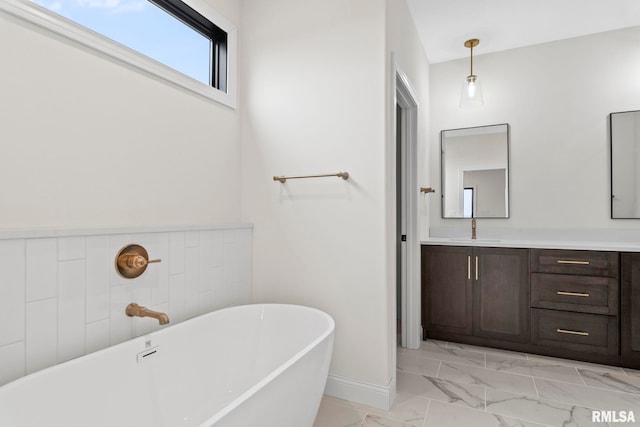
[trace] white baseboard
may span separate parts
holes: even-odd
[[[329,374],[325,389],[325,394],[334,397],[360,403],[369,406],[385,410],[389,410],[395,398],[396,390],[394,377],[387,386],[382,386],[364,382],[350,378]]]

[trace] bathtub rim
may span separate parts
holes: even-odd
[[[93,359],[103,352],[116,352],[122,347],[133,345],[137,341],[142,342],[151,339],[169,329],[175,330],[188,327],[188,323],[220,312],[247,309],[263,310],[267,307],[275,307],[299,309],[314,312],[327,321],[327,327],[322,333],[276,368],[234,399],[227,403],[214,414],[196,426],[204,427],[220,420],[235,409],[252,396],[265,387],[281,374],[328,338],[334,334],[335,328],[335,321],[328,313],[316,308],[299,304],[271,303],[252,303],[222,308],[187,319],[175,324],[170,324],[160,329],[125,341],[88,354],[77,357],[26,375],[0,386],[0,397],[5,393],[11,393],[11,390],[26,382],[47,374],[51,370],[61,370],[67,365],[77,364],[82,359]]]
[[[328,321],[328,328],[322,334],[276,368],[258,382],[238,396],[209,418],[202,422],[198,427],[207,427],[213,423],[222,419],[231,412],[252,396],[265,387],[280,375],[310,352],[328,338],[334,334],[335,328],[335,321],[329,314],[319,309],[308,306],[295,304],[273,303],[257,303],[225,308],[221,310],[226,310],[235,308],[253,306],[262,306],[264,311],[264,306],[294,307],[316,312]]]

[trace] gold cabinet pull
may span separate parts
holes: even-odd
[[[589,265],[590,263],[589,261],[585,261],[567,260],[557,260],[558,265],[559,264],[578,265]]]
[[[467,264],[468,270],[468,280],[471,280],[471,256],[468,256],[468,266]]]
[[[475,279],[477,282],[479,277],[478,268],[478,256],[476,256],[475,259]]]
[[[588,297],[591,295],[588,293],[575,292],[561,291],[557,291],[557,295],[570,296],[584,297]]]
[[[576,331],[563,329],[557,328],[556,331],[558,333],[574,335],[585,336],[589,336],[589,334],[588,332]]]

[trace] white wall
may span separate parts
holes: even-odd
[[[260,1],[211,0],[212,5],[240,28],[240,95],[238,112],[158,81],[7,16],[0,14],[0,44],[8,60],[1,71],[3,99],[0,115],[7,120],[1,131],[0,181],[19,184],[1,187],[2,228],[129,226],[153,224],[195,224],[237,220],[238,216],[254,224],[254,300],[300,303],[321,308],[333,316],[337,324],[332,377],[391,395],[395,370],[395,154],[391,51],[417,91],[420,104],[420,158],[425,152],[428,65],[404,0],[286,0]],[[352,174],[348,182],[335,178],[277,183],[271,180],[272,175],[336,172],[345,170]]]
[[[0,236],[0,384],[51,365],[112,345],[156,328],[150,319],[128,319],[123,312],[127,304],[134,301],[168,313],[172,323],[225,306],[250,302],[251,228],[244,226],[239,229],[176,231],[150,232],[150,225],[173,226],[237,222],[240,216],[240,113],[143,73],[18,19],[0,12],[0,49],[4,56],[0,72],[0,213],[0,228],[19,236],[19,229],[67,229],[42,238]],[[113,265],[116,252],[127,243],[141,243],[164,262],[150,266],[143,277],[128,281],[115,275]],[[210,0],[206,2],[237,26],[241,8],[236,0]],[[130,232],[112,233],[107,230],[125,225]],[[77,231],[88,228],[101,230],[89,235]]]
[[[472,187],[474,190],[474,200],[475,204],[474,211],[476,217],[486,217],[505,216],[506,211],[505,200],[506,168],[500,169],[473,170],[464,172],[463,183],[464,188]]]
[[[37,237],[31,233],[13,238],[6,238],[0,233],[0,281],[2,288],[0,305],[0,385],[22,376],[148,333],[159,328],[158,322],[150,318],[130,318],[125,315],[125,307],[132,302],[168,314],[171,325],[201,314],[225,307],[249,303],[251,296],[251,226],[245,226],[171,229],[156,231],[131,229],[123,230],[102,230],[95,232],[50,233]],[[123,246],[138,243],[147,249],[151,258],[159,258],[162,262],[150,264],[144,274],[134,279],[126,279],[118,275],[114,267],[115,256]]]
[[[392,100],[388,92],[391,76],[390,55],[386,47],[386,3],[382,0],[319,1],[313,0],[246,0],[243,6],[241,48],[241,97],[243,154],[243,211],[245,220],[254,224],[254,298],[257,302],[278,301],[310,305],[328,312],[336,320],[336,334],[330,381],[339,378],[357,385],[369,385],[383,393],[390,388],[395,370],[393,366],[395,307],[395,255],[389,237],[391,206],[394,159],[389,158],[389,125]],[[283,185],[272,180],[273,175],[333,173],[344,170],[352,175],[348,181],[332,178],[289,181]],[[406,4],[397,2],[403,10],[395,13],[391,27],[407,23]],[[415,39],[402,55],[422,54]],[[399,28],[393,39],[398,46],[403,33]],[[405,67],[414,75],[413,58]]]
[[[621,30],[474,57],[474,69],[483,82],[485,105],[478,110],[460,110],[458,106],[461,82],[468,72],[468,59],[431,65],[431,149],[430,170],[432,182],[439,183],[439,147],[438,134],[440,130],[503,123],[511,124],[510,195],[511,219],[482,220],[478,225],[480,235],[483,226],[513,229],[616,229],[636,227],[639,221],[616,221],[610,219],[610,181],[608,127],[608,113],[640,109],[638,98],[640,88],[640,27]],[[431,208],[431,227],[468,228],[468,221],[440,219],[440,206],[433,204]]]
[[[385,249],[384,184],[384,101],[384,4],[382,0],[323,1],[277,0],[248,0],[243,3],[243,36],[240,43],[243,126],[243,209],[245,220],[254,224],[254,298],[256,302],[275,301],[305,304],[327,311],[337,322],[331,374],[386,386],[390,377],[387,358],[388,332]],[[283,185],[272,180],[273,175],[301,175],[344,171],[352,176],[347,182],[337,178],[290,181]]]
[[[237,221],[240,215],[239,195],[240,183],[239,112],[136,71],[2,12],[0,16],[0,47],[4,58],[0,73],[0,116],[3,120],[0,129],[0,193],[1,229],[44,227],[74,227],[197,224]],[[229,21],[238,24],[240,6],[233,0],[211,0],[210,5],[226,14]]]

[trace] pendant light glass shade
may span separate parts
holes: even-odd
[[[462,85],[462,90],[460,100],[460,108],[477,107],[482,106],[484,102],[483,97],[482,89],[479,78],[475,75],[471,75],[466,77]]]
[[[482,106],[484,102],[482,90],[480,83],[480,81],[477,76],[473,74],[473,48],[479,44],[479,39],[470,39],[465,42],[464,46],[470,49],[470,74],[465,79],[463,83],[461,96],[460,99],[460,107],[463,108]]]

